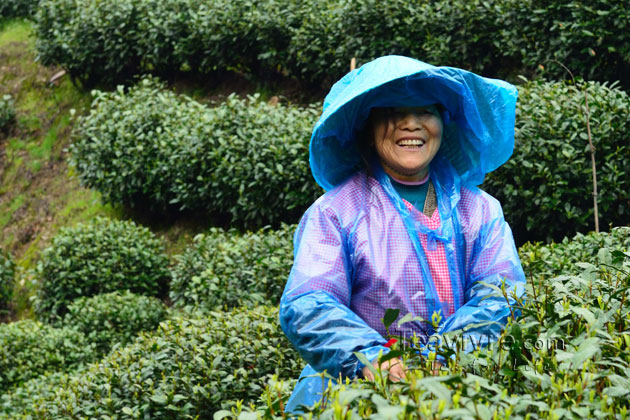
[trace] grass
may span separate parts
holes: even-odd
[[[18,172],[22,164],[23,160],[21,157],[5,157],[6,161],[2,179],[3,181],[0,185],[0,195],[4,196],[5,195],[10,193],[12,189],[14,189],[17,182],[16,180],[18,177]],[[3,206],[4,199],[0,199],[0,210],[4,209]]]
[[[5,211],[2,212],[0,216],[0,229],[5,227],[11,219],[16,211],[23,205],[24,201],[24,195],[18,195],[10,202]]]
[[[18,265],[18,274],[15,287],[12,319],[33,318],[32,303],[38,283],[33,273],[41,252],[50,242],[59,229],[102,216],[118,219],[132,219],[151,228],[164,242],[168,255],[179,253],[192,241],[193,236],[206,228],[206,224],[193,221],[158,221],[103,202],[99,193],[82,187],[73,170],[67,163],[66,150],[71,141],[72,129],[77,120],[71,117],[72,109],[79,115],[88,112],[91,99],[90,94],[74,86],[66,76],[53,85],[48,80],[61,69],[44,67],[35,62],[34,40],[31,36],[32,25],[29,21],[16,20],[0,23],[0,95],[10,93],[15,100],[17,115],[15,126],[4,139],[0,138],[0,248],[9,251]]]
[[[104,203],[98,193],[82,187],[67,161],[66,150],[71,141],[71,133],[77,120],[70,115],[73,109],[78,117],[89,111],[91,95],[73,84],[66,75],[52,84],[49,80],[62,69],[42,66],[35,60],[35,40],[32,34],[33,24],[25,20],[0,21],[0,95],[9,94],[15,99],[16,124],[4,138],[0,137],[0,248],[10,252],[20,269],[16,284],[13,320],[33,317],[31,303],[37,287],[37,280],[33,274],[41,251],[47,246],[60,228],[91,220],[97,216],[131,220],[148,227],[163,240],[167,254],[172,257],[180,253],[191,243],[194,236],[206,230],[213,222],[205,215],[182,214],[167,218],[145,214]],[[210,103],[223,100],[229,93],[236,92],[242,95],[259,90],[266,99],[276,95],[297,102],[312,102],[298,85],[262,85],[239,75],[232,75],[213,85],[183,77],[175,81],[172,87],[175,91],[192,96],[202,102]]]
[[[5,139],[0,138],[0,247],[12,253],[19,268],[19,275],[16,283],[13,319],[32,318],[31,301],[37,283],[32,274],[41,251],[61,227],[91,219],[97,215],[120,217],[121,212],[101,202],[99,195],[80,186],[69,170],[65,157],[65,149],[70,143],[71,132],[75,121],[70,115],[70,109],[76,109],[79,114],[89,109],[90,95],[74,86],[66,77],[55,84],[48,82],[60,69],[43,67],[35,61],[34,40],[32,36],[32,23],[21,19],[0,23],[0,94],[10,94],[15,100],[17,122]]]
[[[29,48],[33,48],[35,39],[30,36],[32,32],[32,23],[26,20],[14,19],[0,24],[0,49],[11,43],[16,42],[26,42]]]
[[[57,140],[65,128],[69,127],[70,115],[66,115],[57,120],[46,134],[40,144],[32,143],[27,147],[31,159],[31,169],[34,173],[41,169],[42,161],[47,161],[54,157],[52,153],[56,144],[58,144]],[[59,158],[61,150],[57,150],[56,158]]]

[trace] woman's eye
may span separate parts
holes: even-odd
[[[431,114],[431,111],[427,109],[421,108],[417,108],[419,109],[408,109],[394,110],[394,116],[398,118],[401,118],[410,115],[422,116],[426,115]]]

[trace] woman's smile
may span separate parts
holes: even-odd
[[[397,146],[402,147],[406,149],[416,150],[423,146],[425,144],[425,140],[424,140],[420,138],[405,138],[401,139],[396,142]]]

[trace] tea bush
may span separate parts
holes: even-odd
[[[42,320],[57,321],[67,312],[67,307],[75,298],[88,297],[108,292],[128,290],[135,293],[153,296],[164,296],[169,275],[167,258],[163,251],[163,245],[149,230],[132,222],[111,220],[99,217],[88,223],[61,229],[53,239],[51,245],[43,251],[37,267],[37,274],[41,281],[35,308],[37,314]]]
[[[131,342],[140,331],[154,331],[162,320],[166,319],[167,314],[166,307],[161,301],[153,297],[137,295],[127,291],[121,292],[114,292],[76,299],[68,307],[68,313],[64,316],[63,324],[76,329],[84,334],[99,354],[107,353],[114,344],[124,346]]]
[[[508,48],[515,51],[519,50],[523,51],[523,64],[532,68],[543,64],[546,77],[556,79],[562,79],[568,76],[563,68],[549,60],[557,60],[566,66],[576,75],[588,80],[609,81],[620,80],[626,90],[630,82],[630,46],[625,35],[625,29],[630,18],[627,1],[595,0],[587,5],[578,1],[565,1],[545,0],[530,3],[527,7],[534,12],[526,13],[522,3],[515,2],[514,7],[505,11],[515,17],[513,21],[520,28],[514,31],[514,36]]]
[[[262,302],[277,305],[285,285],[293,260],[293,249],[292,240],[295,226],[283,225],[278,231],[263,229],[254,233],[238,234],[234,229],[227,232],[214,228],[206,234],[195,237],[195,242],[178,257],[177,264],[172,271],[172,282],[170,288],[170,299],[176,307],[192,306],[213,309],[222,307],[253,306]]]
[[[0,378],[0,389],[1,393],[30,379],[48,372],[66,370],[94,359],[93,349],[85,336],[81,333],[69,327],[57,328],[31,320],[23,320],[6,324],[0,324]]]
[[[296,220],[320,192],[311,177],[308,162],[308,142],[317,114],[315,106],[304,109],[285,105],[271,106],[255,95],[243,101],[232,94],[225,102],[211,109],[183,96],[175,95],[154,79],[145,79],[127,92],[121,88],[111,93],[97,92],[90,114],[80,120],[71,149],[72,159],[82,183],[101,192],[106,200],[133,205],[149,203],[154,210],[162,211],[172,206],[182,209],[202,210],[218,215],[229,216],[235,224],[259,227],[269,223]]]
[[[190,19],[187,24],[190,36],[176,41],[186,53],[184,62],[192,69],[201,73],[211,73],[219,71],[234,70],[262,75],[269,72],[273,73],[284,68],[285,55],[290,41],[290,27],[296,24],[300,17],[298,2],[283,0],[243,2],[235,2],[227,0],[211,2],[198,2],[189,9]]]
[[[10,95],[3,95],[0,99],[0,133],[7,130],[12,122],[14,121],[15,117],[14,101]]]
[[[570,239],[566,238],[560,243],[543,244],[539,243],[527,243],[519,248],[519,253],[526,275],[536,278],[545,276],[549,278],[563,274],[568,275],[578,275],[583,269],[576,263],[585,263],[596,265],[611,264],[613,258],[611,253],[615,251],[630,252],[630,227],[618,227],[612,229],[610,233],[603,232],[599,233],[592,232],[586,235],[579,233]]]
[[[15,264],[10,254],[2,251],[0,254],[0,317],[4,315],[8,312],[13,295],[13,291],[15,275]]]
[[[259,396],[265,384],[274,374],[282,378],[289,378],[299,374],[300,366],[299,358],[279,328],[276,308],[259,307],[250,311],[219,312],[201,313],[190,317],[178,316],[163,322],[155,333],[143,335],[128,347],[115,349],[103,360],[90,366],[79,374],[62,378],[55,386],[57,390],[54,394],[42,390],[42,398],[32,400],[33,406],[14,407],[12,415],[22,412],[36,419],[97,418],[113,417],[186,419],[193,418],[212,418],[213,413],[223,407],[229,407],[237,399],[251,401]]]
[[[49,372],[25,381],[19,385],[0,393],[0,419],[17,419],[19,415],[23,413],[25,407],[30,407],[39,399],[52,397],[57,389],[56,386],[67,378],[68,375],[77,373],[87,365],[81,365],[75,369],[71,369],[70,372],[59,371],[55,372]]]
[[[467,353],[462,352],[457,336],[432,337],[448,345],[438,351],[449,363],[432,375],[432,355],[426,359],[401,337],[392,348],[392,357],[400,356],[409,369],[405,381],[393,383],[378,375],[375,382],[349,381],[326,391],[327,402],[306,410],[307,417],[337,419],[372,418],[438,419],[547,418],[564,419],[587,418],[626,418],[630,407],[627,396],[630,383],[630,307],[627,303],[630,291],[630,254],[602,247],[612,257],[608,262],[595,265],[585,263],[568,267],[569,272],[580,272],[576,275],[562,275],[553,279],[536,278],[528,286],[527,301],[519,304],[523,317],[510,320],[499,342]],[[222,412],[223,418],[285,418],[282,411],[288,397],[287,387],[281,382],[269,384],[256,410],[235,408],[230,412]]]
[[[28,18],[33,17],[38,6],[39,0],[0,0],[0,20],[7,18]]]
[[[504,77],[534,73],[541,64],[554,77],[565,75],[560,66],[549,64],[550,59],[560,60],[580,76],[598,80],[622,80],[625,86],[629,84],[630,51],[625,37],[628,15],[626,2],[596,0],[586,8],[581,2],[496,0],[445,0],[431,1],[393,0],[388,2],[335,0],[296,2],[292,0],[257,1],[145,0],[116,0],[103,4],[94,0],[42,0],[37,18],[38,55],[43,63],[61,65],[74,77],[90,84],[101,82],[111,84],[125,80],[136,73],[156,72],[164,75],[182,70],[215,76],[222,71],[234,70],[265,77],[271,74],[282,73],[327,86],[346,72],[351,58],[356,57],[359,65],[384,54],[404,54],[437,64],[463,67],[490,77]]]
[[[413,57],[438,65],[456,66],[487,74],[506,76],[517,69],[503,57],[501,30],[506,28],[502,21],[504,2],[511,5],[514,1],[490,2],[478,0],[472,1],[420,1],[396,0],[385,2],[376,2],[372,0],[329,0],[324,2],[305,2],[301,25],[293,29],[287,64],[293,74],[310,81],[330,85],[348,71],[350,58],[356,57],[358,66],[382,55],[397,54]]]
[[[146,79],[126,93],[121,86],[114,93],[93,92],[94,98],[90,114],[84,117],[73,134],[74,140],[71,146],[71,161],[76,168],[81,182],[101,192],[107,201],[131,205],[148,202],[163,206],[177,199],[172,187],[187,175],[177,173],[181,153],[199,151],[199,140],[207,136],[206,130],[209,125],[203,122],[206,109],[203,105],[162,89],[163,85],[154,79]],[[182,144],[190,146],[186,150]]]
[[[482,187],[497,198],[502,204],[506,218],[512,227],[518,242],[538,240],[561,240],[564,236],[593,229],[592,167],[584,113],[584,92],[572,85],[554,82],[531,82],[520,87],[517,107],[514,155],[505,164],[488,176]],[[630,152],[630,120],[626,117],[630,111],[630,99],[626,93],[616,88],[598,83],[585,84],[588,93],[592,136],[596,154],[600,226],[627,224],[629,215],[630,187],[627,175],[630,171],[630,160],[626,158]]]
[[[141,68],[142,55],[143,51],[139,51],[139,42],[143,35],[139,30],[139,17],[149,20],[149,8],[143,6],[155,6],[158,1],[117,1],[99,2],[67,0],[42,0],[36,17],[36,48],[38,52],[38,59],[45,65],[61,65],[74,80],[79,80],[88,85],[103,81],[108,82],[114,74],[117,79],[124,79],[138,72]]]
[[[198,0],[142,0],[118,0],[97,6],[93,0],[68,1],[62,0],[43,0],[37,17],[38,55],[44,64],[60,64],[75,78],[87,85],[98,83],[111,84],[122,81],[137,73],[152,71],[165,75],[183,69],[207,73],[230,70],[256,71],[262,63],[267,71],[274,69],[283,60],[274,60],[289,45],[287,23],[297,18],[289,11],[296,7],[289,1],[241,2],[217,1],[210,3]]]
[[[566,65],[578,76],[601,81],[621,80],[626,88],[630,82],[630,47],[626,41],[625,32],[629,16],[626,3],[607,0],[599,0],[586,7],[580,2],[495,0],[423,1],[395,0],[386,2],[333,0],[305,3],[300,26],[292,27],[288,64],[292,73],[308,80],[331,83],[348,71],[349,59],[355,56],[359,65],[382,55],[399,54],[414,57],[434,64],[461,67],[490,77],[513,78],[518,74],[534,74],[543,65],[546,77],[563,79],[569,76],[563,68],[549,60],[557,60]]]

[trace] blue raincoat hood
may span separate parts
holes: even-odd
[[[340,184],[362,166],[360,155],[357,146],[357,134],[364,126],[373,107],[419,106],[441,104],[444,109],[443,115],[444,131],[442,144],[434,162],[440,162],[444,158],[452,165],[459,177],[461,185],[474,186],[482,183],[485,175],[505,163],[512,153],[514,144],[515,107],[517,96],[516,88],[505,81],[485,78],[464,70],[450,67],[438,67],[404,56],[386,56],[374,60],[347,74],[332,87],[324,102],[323,112],[314,129],[310,143],[310,165],[314,178],[323,189],[329,190]]]

